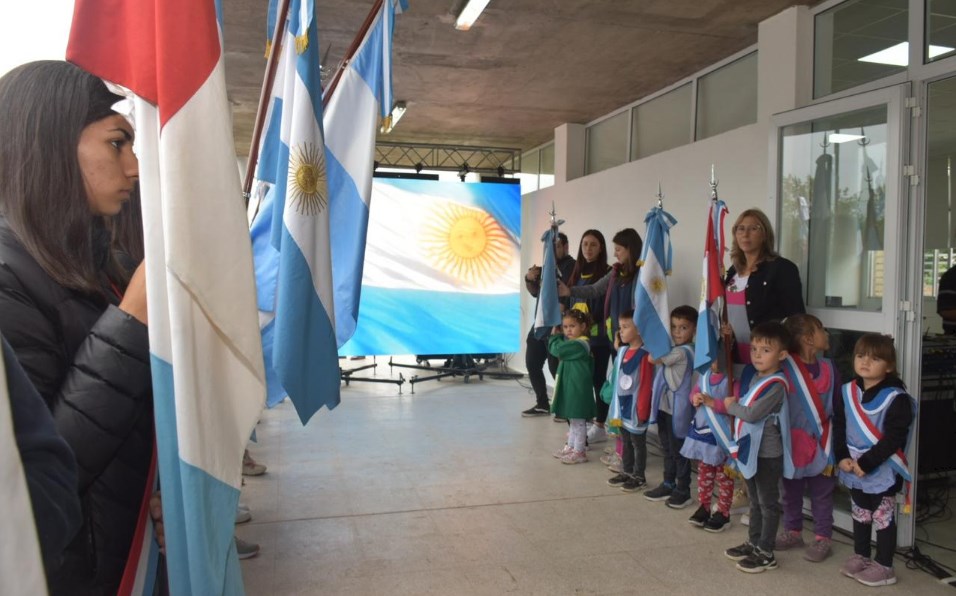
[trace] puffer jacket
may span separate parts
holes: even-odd
[[[52,412],[56,429],[75,453],[78,469],[78,489],[83,509],[83,526],[66,550],[61,566],[49,572],[51,594],[115,594],[125,565],[143,496],[154,443],[152,403],[147,327],[118,308],[112,282],[103,275],[104,296],[93,296],[59,286],[29,255],[4,218],[0,217],[0,328],[30,378]],[[102,270],[110,259],[109,233],[100,227],[94,229],[94,257]]]

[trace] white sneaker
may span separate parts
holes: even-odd
[[[589,445],[593,445],[593,444],[607,441],[607,435],[606,431],[603,427],[593,423],[587,431],[587,441]]]

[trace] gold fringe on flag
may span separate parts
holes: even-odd
[[[295,37],[295,43],[297,54],[302,54],[308,48],[309,42],[308,37],[308,33]]]
[[[836,469],[834,465],[830,464],[826,466],[821,474],[827,477],[831,477],[835,475],[836,471]]]
[[[265,52],[264,56],[267,60],[268,59],[272,51],[272,42],[271,40],[267,40],[265,48]]]
[[[737,469],[730,465],[724,465],[724,472],[727,477],[733,479],[743,479],[742,475]]]
[[[380,127],[380,132],[388,134],[391,130],[393,125],[392,122],[392,117],[390,113],[389,115],[382,119]]]

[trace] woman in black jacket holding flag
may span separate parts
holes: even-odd
[[[154,442],[144,266],[140,265],[132,275],[117,262],[108,223],[132,197],[138,176],[138,163],[132,152],[132,127],[111,107],[123,98],[110,92],[101,80],[65,62],[44,61],[22,65],[0,79],[0,247],[0,329],[52,413],[56,429],[74,452],[78,466],[78,491],[83,507],[83,527],[67,548],[61,566],[48,572],[52,594],[115,594],[122,576],[146,494]]]

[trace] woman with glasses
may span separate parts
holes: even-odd
[[[731,257],[732,264],[725,280],[727,295],[728,324],[723,328],[724,334],[732,334],[735,341],[734,360],[743,364],[750,364],[750,331],[755,325],[768,321],[779,321],[791,315],[805,312],[802,285],[798,269],[793,262],[778,255],[774,247],[774,235],[769,219],[760,209],[748,209],[741,213],[734,224]]]

